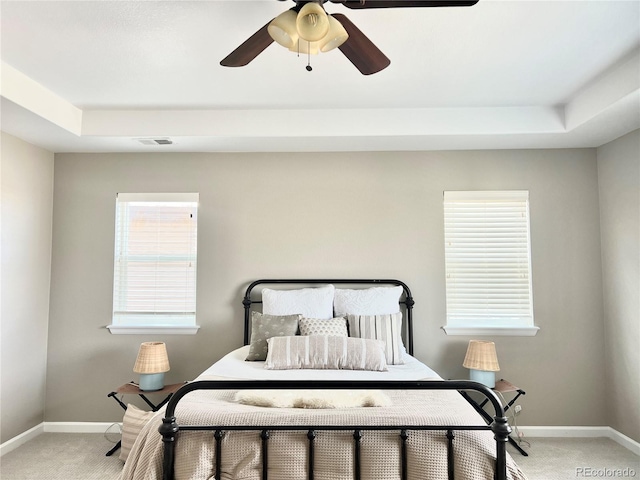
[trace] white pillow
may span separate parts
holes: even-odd
[[[384,342],[386,361],[388,365],[400,365],[404,364],[404,348],[401,337],[402,321],[402,312],[398,312],[390,315],[348,315],[347,318],[349,325],[349,333],[351,337],[380,340]]]
[[[286,336],[282,337],[273,337],[267,340],[269,347],[264,369],[286,370],[291,369],[343,369],[356,370],[387,371],[383,342],[371,339],[365,339],[336,336]]]
[[[334,308],[335,316],[341,316],[349,314],[362,315],[377,315],[394,314],[400,310],[399,304],[399,300],[403,290],[402,286],[394,287],[375,287],[364,289],[336,289],[334,299]]]
[[[335,288],[332,284],[323,287],[298,289],[294,290],[275,290],[266,288],[262,290],[263,313],[271,315],[286,315],[301,314],[306,318],[329,319],[333,318],[333,300]]]
[[[348,335],[346,318],[342,317],[338,317],[329,320],[323,319],[302,318],[299,322],[300,335],[305,336],[323,335],[330,336],[340,336],[347,337]]]

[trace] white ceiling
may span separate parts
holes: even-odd
[[[391,60],[391,66],[376,75],[364,76],[337,50],[311,57],[312,72],[306,72],[306,57],[300,58],[274,43],[245,68],[224,68],[218,62],[277,14],[294,5],[291,1],[262,0],[198,1],[0,1],[2,78],[2,130],[55,152],[158,151],[340,151],[595,147],[640,127],[640,0],[613,1],[579,0],[481,0],[473,7],[447,8],[350,10],[338,4],[326,3],[328,13],[345,13]],[[171,137],[173,146],[142,146],[137,138]]]

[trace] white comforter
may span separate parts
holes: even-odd
[[[176,415],[179,424],[246,425],[484,425],[483,421],[466,401],[455,391],[385,391],[391,402],[391,406],[315,410],[291,408],[266,408],[239,404],[235,400],[235,391],[196,391],[185,396],[178,405]],[[440,379],[433,371],[409,355],[405,366],[390,366],[390,372],[329,371],[322,370],[282,371],[265,371],[259,362],[243,362],[247,352],[245,347],[231,353],[200,375],[197,379],[336,379],[353,380],[376,379],[401,380]],[[492,433],[487,431],[461,432],[455,432],[455,478],[459,480],[492,479],[495,459],[495,444]],[[179,432],[176,447],[175,475],[177,480],[213,480],[215,471],[214,444],[212,432]],[[223,441],[222,478],[217,480],[257,480],[261,478],[261,450],[258,432],[228,432]],[[269,442],[269,480],[298,480],[307,478],[306,431],[298,432],[272,432]],[[362,479],[395,480],[400,478],[400,444],[397,431],[387,432],[364,432],[362,443]],[[408,443],[409,480],[446,479],[446,432],[410,432]],[[315,478],[319,480],[344,480],[353,478],[353,445],[352,432],[319,432],[316,439]],[[123,470],[122,480],[160,480],[163,448],[158,428],[161,423],[161,411],[138,437]],[[526,479],[512,460],[508,457],[508,477],[515,480]]]

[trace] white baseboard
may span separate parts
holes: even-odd
[[[610,427],[602,426],[592,426],[588,427],[578,426],[518,426],[518,429],[526,436],[533,438],[539,437],[556,438],[565,437],[570,438],[610,437],[609,433]]]
[[[1,444],[0,445],[0,457],[14,450],[20,446],[44,432],[44,423],[42,423],[20,434]]]
[[[635,454],[640,456],[640,443],[610,427],[606,426],[518,426],[519,431],[526,437],[533,438],[550,437],[581,438],[605,437],[611,439]],[[122,425],[115,422],[44,422],[0,445],[0,456],[4,455],[44,432],[61,433],[103,433],[117,425]]]
[[[640,456],[640,442],[638,442],[625,435],[610,427],[612,434],[611,438],[618,443],[637,455]]]
[[[557,438],[561,437],[570,438],[585,438],[604,437],[609,438],[637,455],[640,455],[640,443],[621,433],[611,427],[605,426],[591,426],[587,427],[575,426],[517,426],[521,433],[530,438],[543,437],[549,438],[553,437]]]
[[[104,433],[115,425],[120,425],[119,423],[113,422],[107,423],[109,422],[44,422],[44,432],[61,433]]]

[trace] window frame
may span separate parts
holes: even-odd
[[[114,269],[111,325],[106,326],[112,334],[196,334],[200,327],[196,323],[197,277],[197,242],[199,193],[119,193],[116,197],[114,244]],[[145,253],[130,253],[128,244],[131,232],[132,221],[129,215],[135,205],[141,203],[159,203],[158,208],[167,208],[167,204],[181,204],[185,207],[194,209],[190,216],[195,219],[195,224],[188,226],[182,235],[188,236],[181,239],[193,249],[187,253],[158,253],[149,255]],[[130,292],[125,284],[131,279],[128,268],[129,262],[137,260],[140,265],[153,260],[156,264],[169,263],[177,261],[189,262],[189,269],[193,268],[193,272],[185,275],[185,279],[178,282],[173,279],[171,273],[165,278],[175,283],[176,287],[185,290],[184,312],[177,311],[174,305],[162,307],[156,305],[136,310],[128,310],[127,300],[122,297]],[[160,298],[162,287],[154,285],[154,298]],[[162,242],[152,243],[148,247],[160,246]],[[150,209],[150,216],[142,218],[147,221],[154,215]],[[154,321],[143,321],[147,317]]]
[[[443,196],[446,323],[442,328],[447,335],[534,336],[540,328],[534,325],[529,191],[518,190],[514,191],[444,191]],[[511,248],[520,251],[516,253],[501,252],[515,260],[516,268],[509,266],[508,278],[516,280],[507,284],[497,278],[497,267],[505,268],[504,258],[477,264],[485,266],[484,271],[470,275],[469,262],[461,261],[465,256],[476,255],[471,261],[477,261],[497,248],[503,248],[505,238],[510,236],[500,237],[496,245],[495,235],[487,235],[487,228],[496,227],[498,223],[504,224],[504,218],[485,216],[487,208],[491,208],[511,210],[525,218],[522,222],[509,217],[509,228],[519,229]],[[464,283],[455,285],[456,271]],[[466,308],[477,309],[475,314],[466,312]],[[492,281],[492,287],[488,289],[481,286]],[[504,300],[511,301],[505,309]],[[526,238],[521,231],[526,226]],[[465,230],[461,236],[461,227]]]

